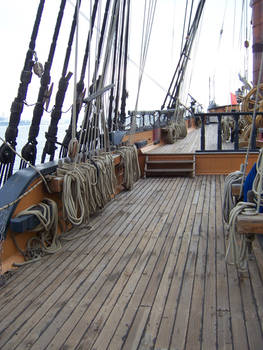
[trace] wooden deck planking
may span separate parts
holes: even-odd
[[[66,272],[73,267],[73,274],[71,270],[68,272],[72,273],[68,275],[68,279],[66,279],[66,283],[69,285],[78,277],[80,264],[88,263],[87,258],[89,253],[91,253],[93,248],[94,250],[93,255],[103,252],[108,241],[107,233],[102,230],[100,236],[95,237],[93,242],[89,242],[88,249],[89,250],[85,251],[86,246],[85,244],[80,248],[83,250],[76,250],[77,248],[78,241],[73,242],[73,243],[65,249],[71,250],[71,254],[74,259],[76,264],[71,266],[71,261],[65,260],[64,263],[66,267]],[[24,295],[19,295],[20,298],[19,300],[13,300],[12,302],[16,308],[15,313],[14,311],[13,316],[17,316],[19,311],[22,307],[22,311],[26,310],[27,306],[31,305],[33,300],[29,299],[31,298],[30,293],[34,286],[30,285],[30,289],[26,290]],[[60,270],[59,267],[61,266],[56,266],[56,268],[50,275],[50,270],[46,272],[49,274],[48,280],[54,281],[55,287],[55,294],[52,295],[52,300],[56,301],[60,296],[59,292],[64,293],[63,287],[61,291],[59,287],[59,281],[56,280],[57,274]],[[48,291],[44,287],[48,281],[45,275],[44,284],[41,285],[42,279],[37,279],[35,283],[39,284],[39,288],[34,290],[35,292],[35,300],[42,295],[40,293],[38,294],[38,289],[43,292],[43,290],[48,298],[48,292],[51,294],[53,290],[49,287]],[[119,223],[122,219],[126,224],[124,212],[122,207],[120,207],[119,212],[115,213],[115,221],[113,220],[114,224]],[[148,191],[151,194],[154,190],[149,186],[145,186],[145,200],[147,200],[147,195]],[[4,318],[5,324],[1,323],[1,329],[3,329],[9,318]],[[100,229],[104,222],[100,219],[98,222]],[[23,326],[20,330],[21,335],[24,335],[25,330]],[[14,325],[12,322],[9,329],[14,330]],[[108,232],[111,228],[111,225],[106,225]],[[136,203],[138,198],[134,197],[135,205],[139,208]],[[117,203],[121,201],[121,197],[116,203],[118,208],[119,203]],[[25,315],[21,312],[21,318],[24,319]],[[126,202],[126,207],[128,203],[128,209],[130,201],[128,197],[128,202]],[[110,207],[109,214],[112,217],[112,211]],[[42,311],[46,313],[46,307],[45,305]],[[5,329],[5,337],[8,334],[7,329]],[[29,321],[34,324],[34,318]],[[7,307],[7,313],[10,308],[9,304]],[[77,266],[77,268],[74,272],[74,266]],[[96,228],[96,225],[94,225],[94,233]],[[22,300],[24,296],[23,304],[21,302],[21,298]],[[121,212],[121,216],[117,214]],[[62,271],[64,276],[65,271]],[[106,216],[107,218],[107,212],[105,212]],[[151,186],[151,183],[147,184]],[[134,215],[137,213],[134,211]],[[84,256],[82,253],[84,250]],[[85,259],[83,261],[83,255]],[[133,217],[131,215],[131,220]],[[91,257],[89,260],[93,259]],[[51,301],[48,302],[51,304]],[[17,322],[20,320],[16,320]],[[0,342],[2,342],[1,338]]]
[[[224,231],[222,225],[223,219],[221,210],[222,206],[222,197],[219,195],[215,204],[216,219],[215,223],[216,227],[216,290],[221,292],[217,294],[216,307],[217,305],[217,339],[218,349],[223,349],[228,350],[232,349],[232,339],[231,328],[230,309],[229,293],[228,284],[228,272],[227,267],[225,263],[225,253],[226,249],[225,244],[225,240],[221,238],[224,237]],[[216,193],[223,193],[224,183],[224,176],[219,176],[221,177],[216,177]]]
[[[205,233],[207,242],[205,265],[206,266],[205,273],[204,291],[203,308],[203,318],[202,341],[202,346],[206,349],[216,349],[216,330],[217,326],[216,311],[216,281],[215,256],[216,258],[215,249],[215,204],[216,200],[215,185],[215,177],[210,175],[207,190],[207,195],[205,199],[208,203],[207,208],[207,229]]]
[[[110,238],[104,246],[97,246],[87,255],[82,263],[81,270],[76,273],[72,282],[69,275],[68,284],[69,288],[65,291],[62,284],[46,302],[42,307],[43,312],[45,313],[38,323],[32,322],[31,326],[35,326],[29,331],[30,342],[33,343],[36,341],[41,342],[43,338],[43,330],[46,330],[44,338],[46,338],[54,336],[65,321],[73,311],[75,307],[81,300],[91,285],[96,292],[97,283],[102,284],[104,280],[98,278],[102,272],[104,273],[103,278],[107,278],[107,271],[106,267],[114,254],[122,244],[125,237],[121,237],[120,234],[125,227],[133,227],[135,223],[134,218],[135,214],[139,215],[144,202],[152,196],[154,191],[153,185],[150,189],[146,186],[143,199],[130,214],[128,220],[121,207],[122,216],[115,222],[115,226],[119,225],[115,232],[115,227],[106,227],[106,233],[110,233]],[[52,322],[56,319],[56,328],[54,328]],[[25,334],[25,329],[20,329],[21,333]],[[21,344],[21,348],[25,347],[27,343]],[[54,303],[54,299],[59,300],[58,304]],[[57,298],[58,290],[60,294],[60,299]],[[105,235],[104,230],[99,234]],[[43,345],[37,344],[38,348]],[[129,213],[129,207],[127,214]]]
[[[118,348],[123,340],[121,339],[125,339],[128,333],[128,328],[125,329],[125,325],[130,327],[132,323],[135,325],[137,324],[136,319],[133,322],[133,316],[136,312],[138,306],[141,305],[141,307],[150,308],[152,296],[156,293],[156,288],[152,289],[152,285],[156,283],[157,287],[161,277],[163,278],[168,274],[163,273],[163,277],[160,270],[167,258],[167,254],[170,256],[169,250],[171,249],[171,243],[173,239],[173,229],[176,230],[176,225],[179,225],[179,219],[174,219],[181,215],[186,199],[185,194],[187,182],[185,181],[179,193],[176,197],[176,201],[172,211],[170,213],[166,225],[163,229],[154,251],[151,255],[148,263],[139,281],[128,305],[121,321],[111,341],[110,346],[111,349]],[[163,289],[162,287],[161,293],[165,293],[166,287],[165,284]],[[129,338],[125,344],[126,349],[129,343]],[[143,327],[139,332],[143,333]],[[129,337],[131,339],[130,334]]]
[[[226,265],[224,259],[225,249],[224,230],[221,210],[224,176],[200,176],[193,179],[185,178],[148,179],[139,181],[133,191],[122,193],[99,214],[91,220],[92,229],[86,237],[65,243],[63,251],[31,266],[24,267],[13,276],[5,287],[1,289],[0,340],[0,349],[152,349],[259,349],[263,348],[262,326],[263,304],[263,258],[261,249],[255,241],[255,261],[249,261],[249,269],[245,278],[241,278],[233,266]]]
[[[160,229],[165,221],[166,215],[156,213],[155,203],[151,203],[142,215],[142,222],[137,222],[137,232],[134,231],[133,241],[134,249],[126,260],[121,262],[121,269],[119,278],[109,291],[107,302],[108,303],[102,304],[105,299],[104,293],[99,293],[97,296],[97,301],[101,299],[101,302],[96,302],[95,307],[92,314],[88,309],[86,314],[84,314],[73,333],[66,342],[66,345],[71,345],[85,333],[86,329],[86,323],[92,323],[85,337],[82,341],[84,348],[94,341],[99,333],[104,323],[115,304],[117,299],[120,295],[122,290],[125,288],[128,281],[132,284],[132,288],[134,288],[136,277],[142,272],[144,264],[147,262],[147,257],[150,253],[153,245]],[[162,192],[160,190],[158,195],[155,200],[162,201],[162,197],[167,196],[169,197],[169,180]],[[118,312],[117,317],[119,317],[123,308],[120,301],[119,304],[121,311]],[[128,295],[126,294],[124,289],[122,296]],[[141,231],[145,233],[145,235],[140,235]],[[105,342],[106,336],[104,335],[103,341]],[[111,273],[116,274],[116,269]],[[137,264],[139,267],[137,272],[136,269]],[[103,287],[103,291],[105,291],[105,284]],[[102,305],[102,309],[97,307]],[[109,328],[104,328],[109,331]],[[124,307],[126,302],[124,300]],[[116,268],[119,269],[118,265]]]

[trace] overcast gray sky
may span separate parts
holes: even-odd
[[[215,97],[218,104],[230,104],[230,92],[234,92],[240,84],[237,78],[237,73],[244,71],[244,58],[243,49],[240,45],[241,7],[241,0],[206,0],[206,2],[200,35],[191,58],[192,68],[189,73],[186,88],[202,105],[207,106],[209,97],[209,88],[208,84],[209,76],[215,75]],[[176,66],[178,57],[176,53],[181,41],[181,30],[185,0],[158,0],[156,15],[146,67],[146,73],[142,86],[139,108],[148,109],[159,109],[165,95],[164,89],[167,89]],[[0,5],[0,36],[1,40],[0,71],[1,82],[0,87],[1,102],[0,113],[8,118],[11,103],[17,93],[20,73],[22,69],[38,5],[38,0],[13,0],[5,1],[1,0]],[[44,63],[47,57],[54,26],[60,1],[46,0],[45,8],[37,42],[36,49],[40,61]],[[140,0],[131,0],[132,8],[130,55],[133,62],[139,62],[139,54],[142,8],[144,1]],[[57,82],[61,73],[66,41],[73,11],[73,7],[68,2],[67,9],[61,30],[61,37],[65,39],[59,41],[51,75],[53,80]],[[128,108],[132,109],[134,105],[138,70],[131,62],[128,88],[129,92]],[[38,78],[34,75],[27,99],[29,103],[35,102],[39,84]],[[82,0],[82,8],[89,8],[89,0]],[[81,23],[82,28],[87,25],[87,21],[82,17]],[[32,117],[27,112],[22,115],[26,120]],[[86,40],[80,40],[80,53],[82,45]],[[66,101],[65,110],[72,101]],[[219,34],[223,23],[223,35]],[[233,33],[234,23],[236,28],[235,36]],[[89,9],[85,15],[89,16]],[[250,52],[252,44],[250,43]],[[56,93],[56,84],[54,89]]]

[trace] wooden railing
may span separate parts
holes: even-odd
[[[205,129],[207,123],[210,117],[217,117],[217,149],[211,150],[214,152],[222,152],[222,120],[227,117],[232,116],[234,120],[234,141],[233,139],[234,146],[232,150],[223,150],[229,152],[234,152],[241,151],[239,144],[239,120],[241,116],[248,115],[253,116],[253,112],[236,112],[231,112],[217,113],[219,112],[211,113],[201,113],[195,114],[195,118],[200,118],[201,122],[201,129],[200,152],[211,152],[210,150],[206,150]],[[252,135],[250,147],[251,152],[257,150],[256,142],[257,130],[255,126],[253,126],[252,131]],[[256,115],[263,115],[263,112],[256,112]]]
[[[126,130],[129,130],[131,126],[136,124],[136,130],[143,130],[151,128],[160,127],[167,125],[168,121],[174,113],[174,109],[169,109],[171,110],[165,110],[143,111],[130,111],[128,112],[128,116],[126,119]]]

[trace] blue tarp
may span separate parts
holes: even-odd
[[[256,167],[256,163],[255,163],[250,171],[247,176],[243,186],[243,198],[244,202],[247,202],[247,195],[248,191],[252,190],[253,182],[257,173]],[[263,213],[263,206],[261,206],[259,212],[262,213]]]

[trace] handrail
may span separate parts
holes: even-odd
[[[217,149],[213,151],[222,152],[222,125],[221,123],[223,118],[228,116],[232,116],[234,120],[234,150],[226,150],[229,152],[235,152],[240,150],[239,145],[239,128],[238,124],[240,116],[249,115],[253,116],[253,112],[234,112],[222,112],[202,113],[198,113],[194,114],[194,118],[198,118],[198,116],[201,120],[201,137],[200,144],[201,152],[208,152],[205,148],[205,127],[207,118],[212,117],[217,117],[218,128],[217,131]],[[256,130],[255,126],[252,130],[252,136],[251,151],[257,151],[256,142]],[[263,115],[263,112],[256,112],[256,115]]]

